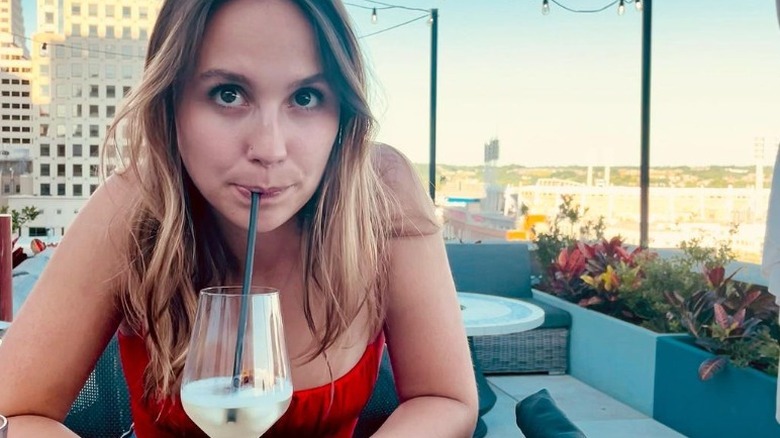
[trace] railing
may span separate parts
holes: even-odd
[[[13,247],[11,236],[11,215],[5,214],[0,214],[0,321],[11,321],[13,316],[12,279],[12,269]]]

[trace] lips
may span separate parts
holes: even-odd
[[[249,197],[254,192],[260,193],[262,198],[272,198],[278,196],[286,191],[290,186],[278,187],[263,187],[257,186],[235,185],[238,189],[244,196]]]

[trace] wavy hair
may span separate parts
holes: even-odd
[[[130,95],[109,130],[104,150],[111,151],[125,172],[131,172],[140,186],[128,241],[126,274],[119,281],[119,300],[127,324],[144,338],[150,361],[145,373],[144,396],[166,397],[178,389],[197,304],[197,290],[225,281],[226,266],[239,266],[219,232],[214,232],[214,216],[205,200],[192,184],[179,156],[174,117],[177,100],[186,81],[192,76],[204,32],[215,9],[230,0],[167,0],[163,5],[149,41],[143,79]],[[339,0],[293,0],[312,25],[326,78],[341,102],[339,133],[317,191],[297,216],[302,236],[300,246],[305,318],[315,341],[306,355],[308,361],[325,352],[348,329],[364,306],[368,310],[370,330],[374,333],[380,329],[386,312],[383,292],[387,284],[387,241],[393,197],[383,185],[371,163],[371,144],[374,122],[367,103],[365,71],[357,40],[348,22],[347,13]],[[314,313],[323,307],[324,326],[316,327]]]

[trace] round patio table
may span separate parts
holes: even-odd
[[[490,387],[482,371],[475,352],[473,336],[502,335],[526,331],[539,327],[544,321],[544,311],[538,306],[516,299],[478,293],[464,292],[458,292],[458,298],[460,303],[464,325],[468,339],[476,380],[479,399],[479,417],[473,438],[483,438],[487,432],[487,427],[481,417],[493,407],[496,401],[496,395]]]

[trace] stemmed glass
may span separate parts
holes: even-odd
[[[266,432],[287,410],[293,393],[288,356],[285,345],[278,289],[251,286],[248,294],[243,295],[240,286],[206,288],[201,291],[182,380],[181,399],[185,412],[210,438],[256,438]],[[242,341],[238,342],[243,299],[245,302],[245,329]],[[240,368],[236,366],[236,357],[241,357]],[[233,372],[240,369],[240,374]]]

